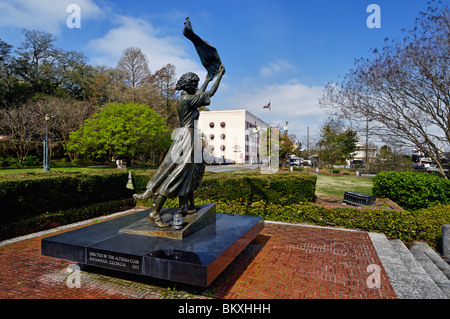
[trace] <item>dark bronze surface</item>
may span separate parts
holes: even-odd
[[[212,223],[216,220],[216,213],[215,204],[210,204],[208,205],[201,205],[197,213],[186,215],[183,219],[183,227],[179,230],[174,229],[174,227],[162,228],[157,227],[154,223],[145,218],[120,230],[120,232],[124,233],[151,236],[156,236],[177,239],[182,239],[198,231]],[[178,208],[173,208],[164,210],[164,214],[161,216],[164,222],[171,223],[174,215],[178,210]]]

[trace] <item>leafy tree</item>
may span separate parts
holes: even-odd
[[[126,160],[129,166],[131,164],[131,160],[142,154],[165,152],[170,144],[170,137],[169,130],[164,123],[164,118],[145,105],[129,103],[125,104],[120,103],[118,104],[108,104],[101,107],[99,112],[93,115],[91,119],[86,120],[82,126],[76,131],[70,134],[70,140],[68,144],[68,151],[78,152],[92,158],[112,161],[113,158]]]
[[[284,133],[280,134],[279,143],[279,155],[280,163],[284,164],[287,160],[287,157],[292,154],[298,153],[298,148],[295,141],[297,140],[297,138],[295,134],[289,134],[288,135],[286,131]]]
[[[6,108],[15,105],[19,105],[27,100],[27,98],[31,96],[31,90],[28,84],[20,80],[15,71],[15,60],[12,54],[11,54],[13,46],[8,44],[5,42],[0,40],[0,108]]]
[[[331,119],[321,129],[321,135],[318,143],[319,149],[320,147],[319,155],[322,160],[330,165],[331,172],[335,163],[351,158],[351,156],[356,150],[356,142],[357,144],[356,132],[349,129],[342,130],[339,123]]]
[[[37,95],[52,95],[62,97],[68,97],[83,100],[88,100],[88,85],[93,82],[93,76],[92,67],[87,64],[87,59],[82,53],[74,51],[66,51],[55,47],[54,44],[56,37],[52,34],[40,31],[23,29],[25,39],[21,46],[15,51],[17,55],[10,64],[16,77],[28,86],[28,97],[33,97]]]
[[[10,55],[12,46],[5,42],[0,40],[0,102],[4,105],[5,98],[7,94],[9,87],[8,87],[10,82],[9,79],[11,77],[7,76],[10,74],[9,69]]]

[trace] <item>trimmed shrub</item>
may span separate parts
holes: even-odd
[[[111,214],[134,206],[134,201],[129,199],[130,200],[118,200],[95,204],[66,210],[62,210],[55,212],[42,214],[31,218],[4,225],[0,225],[0,240],[21,236],[30,233],[40,231],[88,219]]]
[[[60,210],[79,207],[96,203],[128,198],[133,194],[126,186],[128,178],[127,171],[117,170],[105,170],[90,172],[53,172],[10,174],[0,176],[0,203],[1,207],[0,224],[5,224],[21,220],[45,213]]]
[[[450,205],[437,205],[414,212],[406,211],[382,210],[355,208],[328,208],[305,202],[288,205],[277,205],[261,201],[249,204],[235,201],[218,201],[217,206],[217,212],[233,214],[262,216],[267,220],[300,223],[308,223],[323,226],[335,226],[383,233],[390,238],[398,238],[405,242],[410,242],[414,240],[425,241],[432,247],[440,249],[442,238],[442,224],[450,224]],[[168,207],[176,207],[177,201],[168,201]],[[199,200],[195,204],[205,204],[209,201]]]
[[[424,241],[430,244],[434,244],[434,246],[440,248],[442,243],[442,225],[446,224],[450,224],[450,205],[445,205],[440,204],[424,209],[418,211],[414,213],[414,219],[416,228],[415,231],[415,239],[418,240]]]
[[[444,204],[450,204],[450,181],[438,176],[427,173],[419,172],[379,172],[373,179],[373,187],[372,194],[377,197],[382,198],[388,198],[395,202],[403,208],[409,210],[413,211],[432,206],[439,203]]]
[[[132,181],[135,194],[136,193],[141,193],[145,191],[146,190],[146,186],[148,182],[157,170],[153,169],[146,169],[144,170],[132,170]]]
[[[199,199],[208,199],[214,201],[228,201],[232,200],[249,203],[257,202],[262,200],[274,204],[283,204],[287,205],[304,201],[313,201],[315,194],[315,189],[317,177],[311,174],[296,174],[279,172],[279,173],[267,175],[259,174],[230,174],[226,175],[222,174],[211,174],[205,177],[197,191]]]
[[[317,177],[312,174],[296,174],[279,172],[275,174],[265,175],[257,173],[243,173],[225,174],[206,172],[199,187],[196,191],[196,198],[200,200],[216,201],[235,201],[243,203],[251,203],[261,201],[269,202],[275,204],[284,204],[286,205],[303,201],[313,201],[315,194],[315,189]],[[136,193],[143,193],[148,182],[155,171],[133,171],[133,185]],[[148,202],[140,204],[150,206]]]

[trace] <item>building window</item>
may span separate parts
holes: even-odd
[[[226,135],[222,133],[220,137],[221,137],[222,140],[224,140],[226,136]]]
[[[225,145],[221,145],[220,148],[223,152],[226,148]]]
[[[210,134],[209,138],[212,140],[214,140],[214,136],[215,138],[214,134]]]
[[[210,145],[211,152],[212,151],[214,150],[214,145]]]
[[[221,122],[220,125],[223,129],[226,125],[226,123],[225,122]]]
[[[209,124],[210,128],[214,128],[215,125],[214,122],[210,122]]]

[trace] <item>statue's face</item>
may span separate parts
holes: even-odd
[[[186,85],[185,89],[188,94],[195,94],[198,88],[198,86],[199,80],[195,78],[191,80],[188,85]]]

